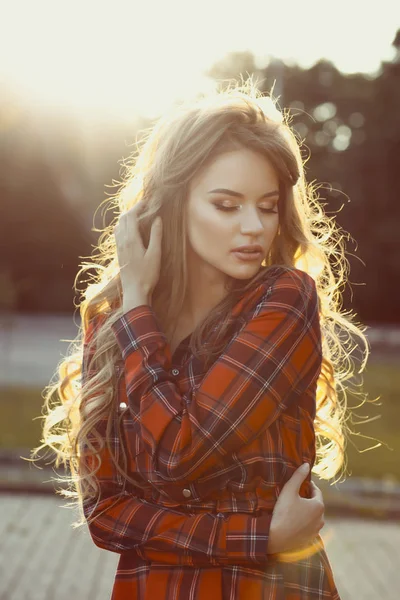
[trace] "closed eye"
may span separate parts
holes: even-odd
[[[238,206],[232,207],[227,207],[222,205],[216,204],[213,205],[219,210],[226,211],[233,211],[240,207],[236,207]],[[260,210],[264,213],[273,213],[278,214],[278,211],[277,211],[273,209],[260,208]]]

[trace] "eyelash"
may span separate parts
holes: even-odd
[[[226,207],[222,205],[216,204],[214,204],[218,210],[227,211],[232,211],[239,207]],[[262,208],[260,209],[263,213],[268,214],[278,214],[278,211],[276,211],[272,209],[266,209]]]

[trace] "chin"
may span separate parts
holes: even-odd
[[[228,275],[235,279],[240,280],[245,280],[249,279],[255,275],[259,270],[259,266],[258,268],[252,267],[248,267],[239,271],[238,270],[234,273]]]

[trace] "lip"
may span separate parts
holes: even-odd
[[[245,253],[247,252],[232,251],[232,254],[238,259],[244,261],[255,261],[255,260],[259,261],[262,256],[262,253],[258,251],[259,252]]]
[[[241,252],[245,251],[252,252],[263,252],[263,250],[262,246],[257,244],[258,245],[246,245],[238,247],[233,249],[232,252]]]

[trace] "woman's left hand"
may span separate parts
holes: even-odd
[[[122,287],[124,295],[129,293],[150,296],[159,279],[161,260],[162,221],[159,216],[152,223],[148,248],[144,247],[139,230],[137,219],[137,215],[144,204],[139,202],[121,216],[114,229]]]

